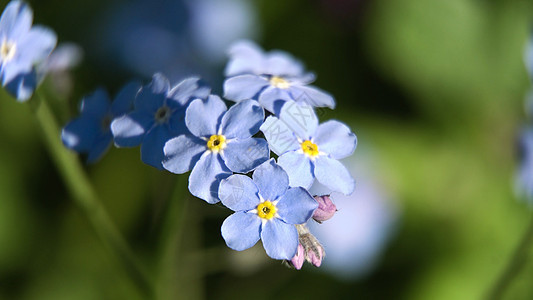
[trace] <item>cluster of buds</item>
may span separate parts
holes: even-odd
[[[320,267],[322,261],[325,256],[325,252],[324,248],[313,234],[309,230],[306,224],[296,225],[299,237],[299,243],[296,255],[289,261],[285,261],[287,265],[299,270],[303,267],[304,260],[316,267]],[[329,195],[324,195],[320,196],[313,196],[319,205],[312,217],[319,224],[331,218],[337,210]]]

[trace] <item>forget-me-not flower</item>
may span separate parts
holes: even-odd
[[[356,147],[357,139],[347,126],[335,120],[331,120],[318,125],[318,120],[311,105],[292,103],[285,103],[278,118],[270,115],[265,121],[261,128],[271,148],[279,156],[278,164],[285,169],[289,177],[291,186],[301,186],[305,188],[310,188],[315,178],[321,183],[335,191],[345,194],[351,194],[355,187],[355,181],[342,163],[337,161],[352,154]]]
[[[143,162],[159,169],[164,169],[161,163],[164,158],[163,148],[166,142],[176,136],[183,134],[187,131],[184,121],[186,108],[190,101],[197,98],[205,98],[210,94],[210,89],[201,85],[198,78],[189,78],[184,80],[171,90],[169,82],[162,74],[155,74],[151,83],[141,88],[134,101],[134,110],[127,114],[112,121],[111,128],[115,140],[115,144],[119,147],[133,147],[141,144],[141,158]]]
[[[57,43],[57,38],[54,32],[47,28],[40,26],[32,26],[33,18],[33,13],[27,4],[20,1],[11,1],[6,7],[0,18],[0,76],[2,81],[2,85],[8,87],[8,91],[16,96],[18,100],[23,101],[29,99],[36,86],[36,81],[33,66],[37,63],[43,61],[51,52]]]
[[[261,239],[267,255],[275,259],[284,259],[289,260],[297,253],[298,243],[298,233],[295,225],[307,222],[312,215],[318,204],[303,187],[289,187],[289,180],[286,172],[271,159],[260,166],[254,171],[252,179],[244,175],[236,174],[222,181],[219,190],[219,196],[223,204],[235,212],[224,221],[221,228],[222,235],[228,246],[232,249],[240,251],[250,248],[260,239]]]
[[[304,102],[315,107],[326,107],[335,108],[334,98],[329,94],[309,84],[313,81],[315,76],[311,73],[304,73],[302,64],[287,53],[280,51],[273,51],[269,53],[263,53],[261,49],[250,41],[236,43],[229,51],[230,60],[226,68],[226,74],[229,78],[224,83],[224,97],[237,102],[253,98],[258,100],[263,107],[274,114],[278,114],[283,104],[288,101]]]
[[[255,100],[242,101],[227,110],[223,101],[218,96],[210,95],[206,101],[199,99],[192,101],[186,112],[185,123],[191,134],[181,135],[167,142],[164,148],[166,158],[162,165],[169,171],[179,174],[184,173],[192,169],[189,180],[189,189],[192,194],[210,203],[214,203],[219,201],[217,193],[220,180],[229,176],[232,172],[247,173],[254,169],[269,158],[270,151],[267,142],[261,138],[251,138],[257,132],[264,119],[264,111]]]
[[[126,114],[133,108],[133,100],[140,88],[140,84],[133,82],[123,87],[112,104],[106,91],[102,89],[97,90],[83,99],[80,107],[81,115],[77,118],[69,122],[63,129],[61,134],[62,140],[65,146],[78,152],[88,154],[87,162],[91,163],[101,158],[110,146],[113,139],[110,128],[110,124],[113,118]]]

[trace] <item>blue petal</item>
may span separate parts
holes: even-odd
[[[268,256],[275,259],[284,259],[289,260],[296,254],[298,245],[298,235],[295,225],[287,224],[278,219],[272,219],[264,224],[262,227],[261,236],[262,242]]]
[[[33,18],[33,13],[30,7],[25,3],[21,1],[11,1],[6,7],[3,12],[0,18],[0,36],[2,36],[10,39],[14,39],[18,38],[22,35],[30,30],[32,24]]]
[[[140,83],[136,82],[130,82],[124,86],[119,92],[115,98],[111,106],[111,110],[112,114],[116,117],[128,113],[133,110],[133,103],[135,98],[141,87]]]
[[[262,107],[258,105],[258,102],[254,100],[245,100],[232,106],[222,118],[221,125],[221,133],[230,139],[235,138],[243,139],[248,138],[257,133],[264,119],[264,111]]]
[[[314,135],[316,130],[318,126],[318,119],[314,111],[313,107],[308,105],[304,103],[299,103],[291,101],[284,104],[279,115],[279,119],[285,123],[295,134],[303,140],[308,140]]]
[[[223,152],[222,156],[226,165],[231,171],[241,173],[246,173],[252,170],[269,159],[270,150],[269,149],[266,140],[259,138],[249,138],[242,140],[235,140],[228,142],[226,147]]]
[[[189,179],[189,191],[195,196],[204,200],[209,203],[214,203],[219,202],[218,195],[218,191],[221,180],[230,176],[231,172],[225,165],[219,155],[211,152],[205,152],[196,164],[191,173]]]
[[[265,64],[265,71],[264,73],[272,75],[281,76],[285,77],[286,76],[291,77],[296,76],[300,76],[303,74],[304,70],[302,63],[291,55],[283,51],[278,50],[274,50],[269,53],[266,59]]]
[[[176,136],[184,134],[189,134],[189,131],[185,123],[186,107],[180,107],[178,108],[170,108],[174,110],[173,111],[167,123],[169,127],[170,130],[174,136]]]
[[[310,195],[308,191],[300,187],[295,188],[290,188],[280,199],[276,205],[277,209],[277,212],[283,221],[290,224],[302,224],[307,222],[311,217],[318,206],[318,202]]]
[[[263,199],[273,201],[275,200],[285,193],[289,186],[289,181],[288,177],[286,173],[280,166],[275,163],[274,159],[270,159],[270,160],[264,163],[257,168],[254,172],[252,176],[253,180],[259,188],[260,194],[263,198]]]
[[[228,54],[230,58],[226,67],[224,73],[227,77],[248,73],[259,75],[261,74],[262,65],[264,57],[263,51],[255,43],[245,40],[247,41],[239,41],[233,44],[228,51]]]
[[[106,153],[110,146],[112,141],[112,136],[109,132],[108,134],[101,135],[92,146],[88,154],[87,162],[89,163],[93,163],[97,161]]]
[[[145,134],[154,124],[153,116],[142,111],[135,111],[131,113],[114,119],[111,124],[111,130],[114,137],[115,145],[119,147],[133,147],[139,145],[142,141]]]
[[[85,152],[89,151],[94,143],[95,139],[101,134],[101,127],[97,120],[93,118],[84,116],[83,115],[78,118],[71,121],[63,128],[61,135],[62,141],[65,146],[78,152]]]
[[[165,104],[165,100],[168,92],[169,86],[168,80],[160,74],[154,74],[152,82],[142,87],[138,93],[134,101],[134,105],[136,110],[142,110],[153,114],[161,107]]]
[[[259,194],[259,190],[254,181],[245,175],[235,174],[221,181],[218,193],[219,198],[224,205],[234,211],[254,210],[260,202]]]
[[[273,152],[279,156],[288,151],[296,150],[300,148],[300,144],[291,129],[286,124],[275,117],[269,115],[266,119],[260,128],[268,142],[270,148]]]
[[[172,173],[181,174],[191,170],[199,159],[203,152],[207,150],[206,142],[193,136],[186,135],[182,135],[168,141],[164,147],[165,160],[163,162],[163,167]]]
[[[354,191],[355,187],[355,182],[349,172],[342,163],[334,159],[321,155],[315,160],[314,165],[314,173],[316,178],[319,182],[335,191],[340,192],[346,195],[350,194]]]
[[[95,91],[87,96],[83,98],[80,109],[81,113],[88,116],[92,116],[96,118],[100,118],[104,116],[109,112],[110,102],[109,97],[106,91],[100,88]]]
[[[31,71],[33,72],[28,73],[20,74],[12,80],[6,84],[6,90],[14,97],[20,102],[25,102],[31,98],[37,86],[37,81],[35,72]]]
[[[352,154],[356,147],[357,139],[355,135],[351,132],[349,127],[342,123],[334,120],[332,120],[324,123],[319,126],[315,134],[313,141],[318,146],[318,150],[326,153],[336,159],[342,159]]]
[[[199,99],[205,99],[209,96],[211,89],[207,86],[201,83],[200,79],[196,77],[192,77],[184,80],[179,83],[168,92],[168,98],[176,101],[183,106],[187,104],[190,100]]]
[[[260,237],[261,219],[255,214],[240,212],[236,212],[225,219],[221,227],[222,236],[230,249],[241,251],[250,248],[256,244]]]
[[[282,106],[288,101],[294,101],[293,97],[289,94],[287,89],[283,89],[274,87],[273,86],[269,86],[261,92],[258,98],[259,103],[267,110],[275,114],[275,115],[279,115]]]
[[[238,102],[247,99],[251,99],[261,91],[265,87],[269,85],[268,80],[260,76],[248,74],[246,75],[241,75],[229,78],[224,83],[224,98]]]
[[[47,58],[55,47],[57,42],[57,37],[55,33],[51,30],[45,27],[39,26],[33,26],[28,33],[23,35],[20,40],[17,46],[18,55],[20,60],[28,61],[31,63],[40,62]]]
[[[165,143],[173,137],[169,131],[167,126],[163,125],[156,126],[149,131],[148,131],[143,140],[141,147],[141,160],[145,163],[159,169],[163,169],[162,162],[165,159],[163,150]]]
[[[328,107],[332,109],[335,108],[335,101],[333,97],[328,93],[320,89],[313,86],[305,86],[295,86],[290,88],[291,93],[294,98],[294,100],[300,102],[304,102],[312,106],[317,107]]]
[[[196,99],[190,103],[186,111],[185,122],[187,127],[192,134],[198,137],[208,137],[214,134],[217,134],[217,126],[219,123],[221,117],[227,109],[223,101],[218,96],[212,95],[206,100]]]
[[[312,164],[310,160],[305,154],[294,151],[290,151],[278,157],[278,164],[286,171],[289,178],[289,185],[295,187],[300,186],[308,189],[313,183],[314,179],[313,173]]]

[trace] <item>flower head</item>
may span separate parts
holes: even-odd
[[[257,99],[264,108],[277,115],[284,103],[288,101],[304,102],[313,106],[334,108],[335,104],[334,98],[327,93],[309,84],[314,81],[315,76],[311,73],[305,73],[302,64],[287,53],[279,51],[273,51],[269,53],[265,53],[256,45],[248,41],[241,41],[232,46],[229,51],[230,59],[226,68],[226,74],[229,78],[224,83],[224,97],[237,102],[252,98]]]
[[[143,162],[159,169],[163,168],[161,163],[164,158],[163,148],[166,142],[174,137],[187,132],[184,121],[186,106],[195,98],[205,98],[209,95],[210,89],[201,85],[198,78],[187,78],[171,89],[168,80],[161,74],[155,74],[151,83],[141,88],[134,101],[134,111],[112,121],[111,128],[117,147],[133,147],[141,144],[141,158]]]
[[[234,250],[241,251],[252,247],[260,238],[267,253],[271,258],[289,260],[293,258],[297,252],[298,246],[298,233],[295,225],[307,222],[312,215],[318,204],[305,189],[300,187],[290,188],[287,173],[271,159],[257,168],[253,174],[252,179],[246,176],[237,174],[229,177],[221,182],[219,190],[219,196],[223,204],[235,212],[224,221],[221,228],[222,235],[228,246]]]
[[[111,120],[130,111],[132,107],[133,100],[140,87],[138,83],[133,82],[124,86],[112,104],[106,91],[102,89],[97,90],[83,99],[80,108],[81,115],[77,118],[71,121],[63,128],[61,136],[65,146],[78,152],[88,154],[87,162],[92,163],[102,157],[111,144],[113,137],[111,133],[110,126]]]
[[[218,96],[212,95],[205,101],[200,99],[194,100],[186,110],[185,123],[190,133],[179,136],[168,141],[164,147],[165,159],[163,163],[164,168],[174,173],[180,174],[192,170],[189,181],[189,189],[192,194],[211,203],[218,202],[218,185],[220,180],[229,176],[233,172],[245,173],[254,169],[269,158],[270,151],[267,142],[261,138],[251,138],[257,132],[264,119],[264,110],[253,100],[244,101],[233,106],[228,111],[222,100]]]
[[[57,38],[54,32],[44,27],[38,26],[32,26],[33,18],[33,13],[29,6],[20,1],[11,1],[6,7],[0,18],[0,75],[3,86],[8,86],[8,90],[12,93],[21,101],[28,100],[36,86],[36,82],[33,67],[36,63],[43,61],[51,52],[57,43]]]
[[[352,154],[356,147],[357,139],[347,126],[335,120],[328,121],[320,125],[312,107],[306,104],[286,103],[281,110],[280,118],[272,116],[267,118],[261,128],[272,150],[279,156],[278,163],[288,173],[291,186],[301,186],[309,189],[315,178],[321,183],[335,191],[345,194],[353,193],[355,183],[349,172],[338,160],[346,157]]]

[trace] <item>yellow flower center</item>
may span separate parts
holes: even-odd
[[[16,52],[16,44],[12,42],[5,40],[4,40],[1,45],[0,48],[0,55],[3,61],[7,61],[11,60],[14,56]]]
[[[318,146],[309,140],[307,140],[301,143],[301,147],[304,153],[312,157],[318,156],[319,154]]]
[[[226,147],[226,139],[224,135],[212,135],[207,142],[207,145],[208,149],[216,153],[220,152],[222,150]]]
[[[271,85],[277,88],[286,89],[290,87],[290,83],[286,80],[281,77],[276,76],[272,76],[274,77],[271,77],[270,82]]]
[[[275,204],[269,201],[264,201],[257,206],[256,211],[257,209],[257,214],[260,218],[269,220],[273,218],[276,214],[277,210]]]

